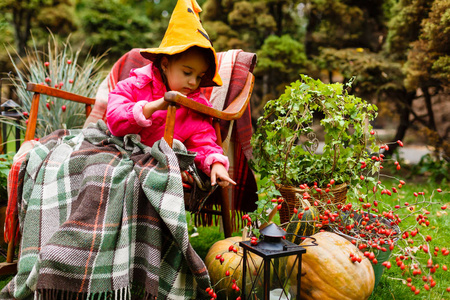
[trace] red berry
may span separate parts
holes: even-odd
[[[66,105],[62,105],[62,106],[61,108],[64,113],[66,110]]]
[[[75,81],[73,79],[69,79],[69,83],[73,84],[72,83]]]
[[[44,64],[47,68],[48,67],[50,63],[49,62],[45,62]]]
[[[71,65],[70,64],[73,62],[71,60],[67,60],[67,64]]]
[[[373,131],[372,129],[370,132],[371,135],[374,135],[375,133],[374,129]]]

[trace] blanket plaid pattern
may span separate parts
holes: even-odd
[[[17,275],[0,293],[0,299],[79,299],[202,299],[201,293],[210,283],[208,272],[203,262],[189,243],[180,171],[175,153],[163,139],[150,148],[140,143],[138,135],[130,135],[120,138],[110,135],[104,122],[100,121],[82,130],[59,130],[42,139],[28,154],[20,169],[18,195],[18,211],[23,239],[21,244]]]

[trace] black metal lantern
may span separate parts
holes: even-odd
[[[8,138],[12,133],[15,128],[14,138],[15,136],[15,140],[16,152],[19,148],[21,143],[20,138],[21,140],[21,133],[19,125],[22,118],[23,114],[18,111],[20,107],[17,103],[10,99],[1,104],[1,115],[10,121],[5,120],[0,123],[2,127],[2,137],[1,142],[2,146],[2,152],[7,154],[7,142]],[[0,94],[1,96],[2,84],[3,78],[0,81]]]
[[[11,123],[2,122],[2,134],[4,141],[3,153],[7,153],[7,143],[8,137],[15,128],[15,135],[14,133],[15,140],[16,152],[20,147],[21,142],[20,140],[21,136],[20,129],[18,125],[23,115],[16,110],[21,106],[12,100],[8,100],[1,105],[1,115],[8,118],[12,121]],[[13,121],[16,125],[12,124]]]
[[[307,252],[305,248],[283,239],[286,234],[280,227],[273,223],[259,231],[261,235],[261,240],[243,241],[239,244],[243,249],[242,290],[241,299],[256,299],[273,300],[278,299],[283,300],[300,299],[301,271],[302,255]],[[255,255],[262,258],[261,264],[255,266]],[[296,280],[292,280],[293,285],[291,285],[291,276],[296,273]],[[249,286],[251,290],[247,290]]]

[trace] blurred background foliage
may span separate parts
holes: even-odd
[[[197,0],[203,9],[201,16],[203,23],[217,51],[224,51],[237,48],[258,53],[258,63],[255,71],[256,81],[252,104],[253,122],[259,117],[265,103],[271,99],[276,99],[290,82],[298,79],[300,73],[331,82],[345,82],[356,76],[352,93],[380,106],[380,115],[374,125],[381,129],[390,129],[388,139],[420,142],[429,146],[434,152],[434,158],[444,162],[448,172],[450,124],[449,112],[450,48],[450,2],[446,0],[292,0]],[[74,49],[83,49],[81,55],[102,55],[108,50],[104,69],[108,70],[117,59],[132,48],[157,47],[163,36],[176,0],[0,0],[0,71],[2,75],[14,70],[13,65],[7,54],[7,49],[17,51],[18,55],[25,56],[31,44],[31,33],[38,47],[44,48],[48,41],[49,31],[62,42],[70,36],[70,43]],[[2,99],[17,97],[12,89],[4,89]],[[396,151],[395,146],[390,148],[390,155]]]

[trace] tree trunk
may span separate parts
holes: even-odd
[[[434,115],[432,107],[432,100],[427,87],[423,87],[421,88],[424,95],[425,102],[427,110],[428,120],[428,127],[432,130],[437,131],[435,122]]]
[[[410,118],[412,103],[414,101],[416,94],[414,91],[409,93],[405,92],[405,93],[398,97],[403,98],[399,102],[397,106],[397,110],[400,114],[399,119],[399,123],[397,127],[396,133],[393,139],[393,143],[389,145],[389,150],[384,153],[387,157],[393,156],[392,155],[399,145],[395,142],[399,140],[402,141],[404,138],[408,129],[411,125]]]
[[[23,10],[25,9],[13,9],[13,19],[14,27],[16,38],[16,43],[18,54],[23,58],[26,54],[26,50],[27,42],[30,36],[31,24],[32,17],[34,12]]]

